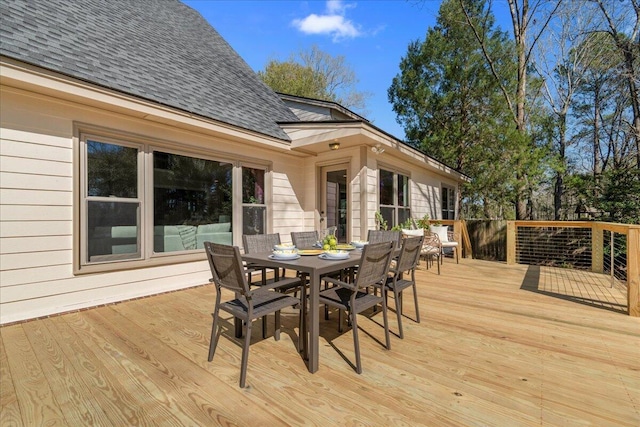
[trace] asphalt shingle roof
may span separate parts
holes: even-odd
[[[206,20],[197,12],[177,0],[1,0],[0,5],[0,54],[109,88],[206,117],[285,140],[290,138],[275,122],[298,121],[296,117],[272,90],[262,83],[256,74]]]

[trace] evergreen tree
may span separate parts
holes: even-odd
[[[404,126],[408,142],[443,162],[471,176],[474,180],[464,189],[466,201],[480,205],[484,216],[489,217],[501,216],[509,209],[504,206],[513,200],[513,191],[517,185],[512,165],[514,161],[527,158],[530,154],[519,149],[521,145],[509,111],[504,102],[499,84],[493,76],[471,29],[461,17],[462,11],[458,0],[449,0],[442,3],[436,25],[428,30],[424,41],[414,41],[409,45],[407,55],[401,59],[399,74],[394,78],[388,94],[399,123]],[[513,62],[513,45],[506,34],[494,28],[495,20],[492,15],[483,16],[484,21],[480,23],[484,5],[481,0],[465,0],[466,7],[482,27],[487,41],[486,45],[502,75],[511,76],[510,84],[514,85],[516,69]]]

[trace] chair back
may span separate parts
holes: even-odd
[[[395,242],[390,242],[370,243],[364,246],[360,265],[359,265],[355,283],[358,288],[364,288],[371,285],[385,281],[387,277],[391,260],[395,246]]]
[[[441,251],[441,243],[437,233],[427,232],[424,237],[422,248],[422,254],[439,254]]]
[[[404,238],[396,267],[397,274],[410,270],[414,270],[418,263],[422,248],[424,239],[424,235],[422,236],[410,237]]]
[[[431,226],[430,229],[431,232],[437,234],[441,243],[444,243],[449,242],[449,237],[448,226]]]
[[[401,232],[398,230],[369,230],[367,239],[370,245],[371,243],[390,242],[394,242],[399,248],[401,239]]]
[[[299,249],[312,248],[319,240],[318,231],[304,231],[302,232],[291,232],[292,243]]]
[[[247,281],[243,264],[239,248],[236,246],[225,245],[209,242],[204,242],[205,251],[207,255],[213,278],[213,280],[217,287],[222,287],[241,294],[241,295],[246,296],[250,294],[250,289]]]
[[[279,233],[274,233],[272,234],[264,234],[246,235],[246,234],[242,236],[243,240],[244,251],[246,254],[253,253],[270,252],[274,250],[274,245],[279,245],[281,242]]]

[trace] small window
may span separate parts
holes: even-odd
[[[391,171],[380,169],[379,174],[379,201],[380,199],[379,211],[386,222],[389,228],[393,227],[406,221],[410,218],[409,178],[405,175]]]
[[[442,193],[441,191],[442,199],[442,219],[455,219],[455,191],[452,187],[442,186]]]
[[[265,170],[247,167],[242,167],[242,200],[243,222],[243,234],[252,235],[266,233],[266,221],[267,209],[265,199]]]

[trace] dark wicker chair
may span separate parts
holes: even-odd
[[[342,310],[347,312],[349,321],[352,327],[356,361],[356,371],[359,375],[362,371],[358,335],[357,314],[381,304],[382,308],[386,344],[386,348],[390,350],[390,342],[388,324],[386,301],[382,290],[388,276],[388,271],[394,248],[394,242],[384,242],[375,244],[369,244],[364,247],[362,257],[354,283],[348,283],[335,278],[326,277],[322,279],[333,286],[319,293],[319,302],[339,309],[339,330],[342,331]],[[372,286],[381,289],[380,295],[366,292],[366,288]]]
[[[275,327],[274,338],[279,341],[280,336],[280,312],[283,308],[295,306],[301,302],[298,298],[263,287],[251,289],[247,281],[239,247],[205,242],[204,245],[211,269],[216,290],[216,297],[209,350],[208,361],[212,361],[215,353],[219,336],[218,330],[220,309],[225,311],[242,320],[245,326],[244,331],[245,339],[243,345],[240,379],[239,381],[240,387],[245,387],[249,348],[251,337],[251,326],[253,320],[275,313]],[[235,293],[236,298],[229,301],[221,302],[222,287]],[[302,338],[303,333],[299,333],[299,346]],[[300,327],[302,318],[300,315]]]
[[[386,279],[385,294],[385,298],[389,291],[393,292],[396,309],[397,320],[400,338],[404,338],[402,326],[402,308],[403,304],[402,293],[407,288],[412,287],[413,291],[416,317],[416,322],[420,323],[417,291],[415,277],[415,270],[418,263],[423,245],[424,236],[404,238],[396,264],[388,270],[393,274]]]

